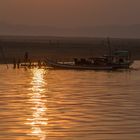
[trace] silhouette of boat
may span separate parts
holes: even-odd
[[[63,63],[61,62],[57,62],[50,60],[46,58],[46,60],[45,61],[47,66],[55,69],[67,69],[82,70],[111,70],[114,68],[111,66],[103,66],[99,65],[101,66],[97,65],[99,66],[95,65],[83,64],[76,64],[73,62],[71,62],[71,64],[66,63],[68,62]]]
[[[130,67],[133,62],[130,58],[130,53],[127,51],[117,51],[110,55],[106,55],[102,57],[95,57],[86,59],[84,58],[79,59],[75,58],[71,63],[63,62],[56,62],[47,58],[46,58],[45,62],[47,66],[56,69],[69,69],[86,70],[106,70],[123,69],[128,69]]]

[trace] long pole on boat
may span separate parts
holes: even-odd
[[[7,70],[9,68],[5,55],[4,50],[1,44],[1,41],[0,43],[0,48],[2,56],[7,67]]]
[[[107,44],[109,51],[109,60],[111,64],[112,62],[112,50],[110,40],[109,36],[107,39]]]

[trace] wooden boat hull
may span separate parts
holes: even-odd
[[[129,61],[129,62],[117,64],[112,64],[112,67],[116,69],[129,69],[131,65],[132,65],[134,61]]]
[[[46,59],[45,62],[47,66],[55,69],[65,69],[69,70],[67,69],[74,70],[111,70],[115,69],[111,66],[96,66],[92,65],[90,66],[82,65],[84,66],[77,65],[63,64],[59,64],[61,63],[54,62],[50,60]]]

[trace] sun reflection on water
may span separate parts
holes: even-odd
[[[26,125],[27,124],[31,126],[31,133],[30,131],[29,135],[38,137],[41,140],[45,140],[47,133],[45,130],[45,128],[48,124],[48,118],[46,117],[47,111],[47,99],[45,95],[46,91],[46,84],[44,80],[44,78],[45,70],[41,69],[33,69],[32,72],[33,75],[31,83],[31,91],[29,95],[30,96],[29,101],[32,104],[31,109],[32,113],[32,117],[29,118],[28,117]]]

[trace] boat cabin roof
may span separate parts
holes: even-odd
[[[116,51],[112,54],[115,56],[120,56],[125,57],[129,55],[129,51]]]

